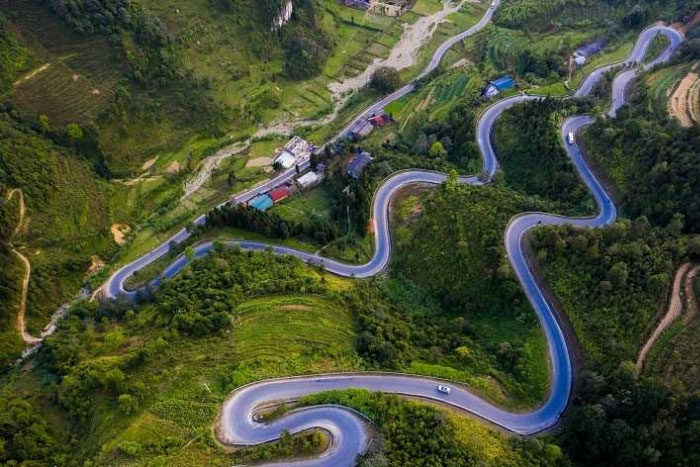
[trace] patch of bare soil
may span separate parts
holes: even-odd
[[[91,263],[87,271],[87,275],[91,275],[97,272],[103,268],[105,264],[103,260],[98,256],[96,255],[92,255],[91,258]]]
[[[175,174],[179,172],[180,170],[180,163],[176,161],[174,161],[166,168],[164,170],[165,173],[170,174]]]
[[[148,170],[154,165],[158,158],[159,157],[154,157],[154,158],[147,160],[142,166],[142,170],[146,171],[147,170]]]
[[[273,163],[273,158],[269,157],[259,157],[257,158],[248,160],[246,164],[246,167],[260,167],[271,166]]]
[[[27,81],[33,78],[40,73],[48,69],[51,65],[50,63],[46,63],[40,67],[28,73],[13,83],[13,86],[17,86],[22,83],[22,82]]]
[[[126,237],[131,229],[128,225],[124,224],[114,224],[109,228],[112,234],[115,242],[119,245],[123,245],[126,241]]]

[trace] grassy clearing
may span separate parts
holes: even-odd
[[[270,209],[270,213],[276,214],[286,220],[295,221],[302,221],[312,216],[317,216],[329,218],[331,209],[330,202],[330,197],[325,187],[320,186],[316,188],[308,191],[301,191],[296,193],[290,198],[277,205]]]
[[[357,369],[358,361],[352,349],[354,344],[353,317],[349,311],[333,305],[321,297],[296,296],[292,295],[278,298],[265,298],[248,302],[237,308],[236,352],[240,366],[233,379],[234,386],[283,374],[323,373],[345,369]]]
[[[433,14],[443,9],[444,4],[438,0],[418,0],[414,6],[411,11],[418,15],[425,16]]]

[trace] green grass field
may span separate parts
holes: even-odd
[[[270,209],[270,213],[278,215],[284,219],[292,221],[302,221],[312,216],[317,216],[330,218],[330,195],[322,185],[311,190],[298,192],[291,197]]]

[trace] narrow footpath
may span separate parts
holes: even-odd
[[[8,202],[14,194],[18,194],[19,206],[19,212],[20,216],[16,227],[8,243],[13,253],[18,257],[25,267],[25,273],[23,277],[20,297],[20,301],[17,314],[16,328],[25,343],[29,345],[35,345],[43,340],[33,336],[28,333],[26,329],[25,316],[29,281],[31,273],[31,263],[27,258],[14,247],[12,241],[19,233],[25,217],[25,207],[23,193],[21,189],[15,189],[10,191],[7,197]]]
[[[693,287],[695,278],[700,270],[700,266],[693,267],[690,263],[684,263],[678,270],[674,280],[669,304],[666,312],[650,336],[644,344],[637,359],[635,370],[637,375],[641,373],[645,360],[653,346],[666,329],[667,329],[679,318],[685,313],[685,321],[686,325],[697,313],[697,302]]]

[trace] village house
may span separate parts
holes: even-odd
[[[349,165],[347,171],[348,175],[356,179],[358,179],[365,168],[373,159],[371,156],[371,154],[365,151],[361,151],[354,156]]]
[[[315,172],[311,171],[299,177],[296,181],[301,189],[307,189],[319,183],[320,178]]]
[[[284,147],[277,150],[275,154],[274,164],[279,164],[283,169],[288,169],[309,159],[311,155],[316,149],[314,146],[298,136],[294,136]]]
[[[584,45],[575,51],[573,55],[573,59],[574,63],[578,66],[583,66],[590,57],[601,52],[604,49],[605,45],[604,41],[599,38],[592,42]]]
[[[491,81],[482,94],[487,98],[491,98],[499,94],[501,91],[512,88],[516,86],[516,82],[510,76],[504,76],[495,80]]]

